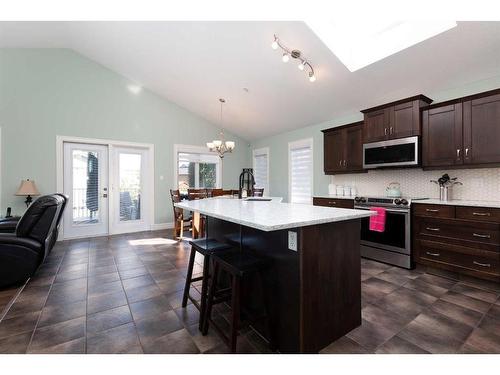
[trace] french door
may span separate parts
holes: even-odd
[[[141,231],[150,229],[149,219],[150,215],[149,209],[152,198],[149,193],[153,178],[149,166],[149,150],[141,148],[125,147],[112,147],[111,156],[112,154],[112,187],[111,230],[113,234]]]
[[[64,237],[69,238],[104,235],[108,233],[108,198],[109,194],[108,187],[108,147],[103,145],[96,145],[72,143],[64,143],[64,193],[70,197],[64,212]]]
[[[63,165],[63,188],[65,194],[70,197],[64,214],[63,234],[65,239],[87,237],[149,230],[151,225],[151,206],[153,202],[152,189],[153,177],[150,156],[150,150],[146,148],[126,147],[107,145],[64,142]]]

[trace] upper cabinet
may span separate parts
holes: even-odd
[[[363,121],[339,127],[323,130],[324,136],[324,170],[325,174],[363,172],[362,161],[363,125]]]
[[[361,111],[364,115],[364,143],[367,143],[400,138],[421,135],[420,114],[420,108],[426,106],[432,102],[431,99],[423,95],[416,96]]]
[[[454,167],[472,167],[491,166],[495,164],[500,164],[500,90],[496,90],[427,107],[422,112],[423,133],[422,138],[422,159],[424,168]]]

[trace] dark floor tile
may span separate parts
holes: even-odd
[[[429,354],[429,352],[409,342],[398,336],[394,336],[377,349],[376,352],[378,354]]]
[[[168,294],[166,296],[172,309],[176,309],[181,307],[182,305],[183,291],[178,291],[180,292],[176,292]],[[201,300],[201,295],[193,288],[191,288],[190,294],[197,300]],[[190,304],[193,303],[188,299],[187,303]]]
[[[393,291],[399,287],[399,286],[390,282],[380,279],[376,277],[372,277],[372,278],[366,280],[362,283],[362,287],[368,287],[374,290],[377,290],[385,294],[387,294]]]
[[[474,328],[482,317],[483,314],[473,310],[448,302],[444,300],[440,299],[431,305],[430,309],[443,315],[453,319],[460,322],[464,323]]]
[[[27,332],[29,333],[25,333],[0,339],[0,354],[22,354],[26,353],[29,342],[31,338],[32,332]]]
[[[411,270],[395,266],[390,268],[385,272],[395,275],[403,276],[409,279],[414,279],[419,277],[424,273],[418,269],[413,269]]]
[[[487,302],[470,297],[463,294],[454,292],[453,291],[449,291],[440,298],[443,300],[456,304],[485,314],[492,304]]]
[[[14,317],[9,319],[5,319],[0,322],[0,339],[9,336],[17,335],[22,333],[29,332],[34,330],[38,320],[40,316],[40,312],[34,312]]]
[[[148,270],[143,266],[141,266],[134,268],[130,269],[122,270],[119,269],[119,273],[122,280],[126,280],[127,279],[145,275],[149,274]]]
[[[118,270],[116,265],[105,265],[107,266],[102,266],[90,268],[88,271],[88,276],[95,275],[110,273],[117,272]]]
[[[434,285],[442,288],[449,289],[453,287],[457,282],[457,281],[434,275],[428,274],[429,273],[425,273],[418,277],[419,280],[424,281],[432,285]]]
[[[107,283],[89,284],[89,294],[88,292],[89,297],[96,297],[102,295],[119,292],[123,291],[123,288],[121,280],[116,280],[118,281],[114,281]]]
[[[499,336],[500,334],[500,316],[498,315],[495,316],[486,314],[483,318],[478,326],[478,327],[490,332],[496,332]]]
[[[56,275],[48,276],[41,276],[35,275],[30,279],[29,284],[35,286],[49,286],[54,282]]]
[[[12,317],[21,316],[33,312],[37,312],[41,311],[46,301],[46,296],[45,298],[40,298],[21,301],[15,301],[10,308],[5,317],[5,319],[14,318]]]
[[[406,276],[391,272],[390,273],[390,270],[382,272],[376,275],[376,278],[401,286],[408,282],[410,278]]]
[[[163,295],[164,294],[160,288],[155,284],[144,286],[127,290],[126,289],[126,293],[129,303],[139,302],[140,301]]]
[[[398,314],[393,312],[391,309],[384,308],[373,304],[370,304],[362,309],[362,318],[378,326],[386,328],[386,329],[398,331],[404,327],[408,323],[413,319],[413,315]]]
[[[446,293],[448,289],[435,285],[429,283],[421,279],[422,278],[419,278],[408,281],[404,286],[404,287],[422,292],[435,297],[439,297]]]
[[[161,314],[169,311],[172,309],[167,298],[163,295],[159,295],[150,299],[140,301],[130,304],[130,308],[132,312],[133,317],[135,321],[146,318]]]
[[[370,354],[370,352],[362,346],[355,341],[346,336],[344,336],[334,342],[320,351],[321,354]]]
[[[102,311],[121,306],[127,305],[127,299],[124,291],[119,291],[117,292],[94,296],[89,296],[87,304],[87,314],[93,314]]]
[[[86,341],[84,337],[73,340],[57,345],[45,348],[29,350],[28,353],[33,354],[35,353],[40,354],[85,354],[85,343]]]
[[[43,349],[61,344],[83,337],[85,334],[85,318],[83,317],[45,327],[36,329],[34,333],[33,338],[29,347],[29,351],[38,351]]]
[[[87,260],[88,256],[86,256],[85,260],[86,261],[78,264],[65,264],[64,261],[59,268],[58,273],[58,275],[71,273],[78,274],[83,273],[84,277],[86,274],[88,267]]]
[[[47,306],[58,305],[65,305],[76,302],[85,301],[87,297],[87,288],[73,289],[72,288],[66,289],[59,289],[61,290],[55,288],[56,284],[55,283],[53,288],[49,294],[46,303]]]
[[[479,351],[483,353],[496,354],[500,353],[500,334],[496,332],[487,331],[481,328],[476,328],[469,337],[464,345],[474,348]]]
[[[155,284],[155,282],[152,277],[148,274],[149,275],[144,275],[133,278],[122,280],[122,283],[125,290],[128,290],[144,286]]]
[[[189,326],[191,325],[199,322],[199,311],[195,305],[191,304],[187,306],[185,307],[187,308],[178,308],[174,310],[177,315],[182,322],[183,322],[185,326]]]
[[[484,290],[467,285],[466,284],[458,283],[451,290],[457,293],[460,293],[470,297],[490,303],[494,303],[497,299],[499,293]]]
[[[398,328],[384,327],[370,322],[366,320],[362,320],[362,325],[347,334],[347,336],[365,348],[370,351],[375,351],[375,349],[393,336],[398,332]]]
[[[98,334],[87,337],[87,353],[94,354],[114,354],[137,353],[142,353],[142,349],[140,343],[135,327],[133,323],[129,323],[109,330],[98,333]]]
[[[87,319],[87,334],[94,334],[103,331],[128,323],[132,321],[132,317],[130,311],[129,306],[125,305],[96,313],[88,316]]]
[[[120,276],[118,272],[112,272],[112,273],[93,275],[88,278],[88,282],[89,288],[91,288],[98,284],[102,284],[114,282],[120,280]]]
[[[402,287],[391,293],[382,299],[375,302],[375,304],[385,309],[406,317],[414,317],[420,313],[425,308],[436,301],[436,297],[421,292]]]
[[[187,330],[183,328],[163,336],[151,342],[143,343],[144,353],[167,354],[195,354],[200,352]]]
[[[163,313],[142,319],[136,321],[137,332],[138,332],[142,345],[148,344],[157,339],[165,335],[184,328],[183,324],[178,318],[174,311],[170,310]]]
[[[39,328],[74,319],[85,316],[86,314],[86,300],[65,304],[61,304],[46,306],[42,311],[40,320],[38,324]]]
[[[185,281],[186,281],[184,277],[174,277],[169,279],[163,280],[157,282],[158,287],[166,294],[168,294],[176,292],[183,291],[185,286]]]

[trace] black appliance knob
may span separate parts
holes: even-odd
[[[406,205],[408,205],[409,202],[405,199],[402,199],[401,202],[401,204]]]
[[[399,205],[403,202],[398,198],[397,197],[394,201],[394,203],[397,205]]]
[[[365,203],[366,201],[367,200],[363,197],[360,198],[361,203]]]
[[[361,198],[359,197],[355,197],[354,201],[355,199],[355,202],[359,203],[357,202],[360,202]]]

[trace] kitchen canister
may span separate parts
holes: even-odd
[[[351,194],[351,187],[349,186],[344,186],[343,191],[344,196],[350,196]]]
[[[341,196],[345,195],[344,194],[344,187],[339,185],[337,185],[336,190],[336,195]]]

